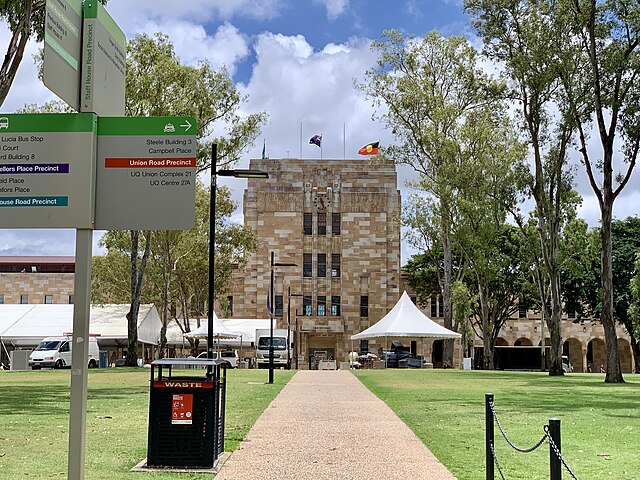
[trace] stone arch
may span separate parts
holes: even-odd
[[[573,338],[568,338],[563,344],[563,355],[567,356],[572,367],[574,372],[584,373],[583,358],[582,344],[579,339]]]
[[[599,338],[594,338],[587,344],[587,372],[599,373],[602,369],[606,369],[606,360],[604,339]]]
[[[507,346],[509,345],[507,340],[506,339],[502,337],[498,337],[496,340],[496,346]]]
[[[623,338],[618,338],[618,352],[620,361],[621,369],[622,373],[632,373],[632,356],[630,342]]]
[[[514,346],[533,346],[531,339],[524,337],[520,337],[514,342]]]

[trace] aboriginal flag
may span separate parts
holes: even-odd
[[[373,155],[378,154],[379,144],[379,142],[373,142],[361,148],[358,152],[358,154],[363,155]]]

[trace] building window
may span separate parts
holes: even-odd
[[[28,304],[28,295],[20,295],[20,304]]]
[[[520,304],[519,306],[518,313],[518,318],[526,318],[527,316],[527,310],[526,306]]]
[[[320,254],[320,252],[317,256],[317,277],[326,277],[326,254]]]
[[[435,318],[437,314],[437,307],[436,298],[437,297],[433,296],[431,297],[430,298],[430,316],[433,318]]]
[[[332,259],[331,266],[331,276],[334,277],[340,277],[340,254],[332,254],[331,259]]]
[[[440,297],[438,297],[438,316],[440,317],[444,317],[444,313],[443,312],[444,308],[444,303],[442,298]]]
[[[317,299],[317,315],[320,316],[326,316],[326,296],[318,296]]]
[[[312,235],[312,214],[310,213],[304,213],[303,216],[303,234],[306,235]]]
[[[413,304],[416,305],[417,305],[417,297],[416,295],[412,295],[411,297],[410,295],[410,298]]]
[[[311,316],[312,314],[312,297],[310,296],[304,295],[303,298],[303,307],[304,315],[307,316]]]
[[[303,277],[312,277],[313,275],[312,262],[312,254],[310,253],[304,253],[303,256]]]
[[[360,316],[363,317],[367,317],[369,316],[368,305],[368,296],[361,296],[360,299]]]
[[[339,296],[331,296],[331,316],[339,316],[341,315],[340,310],[340,305],[341,297]]]
[[[233,317],[233,296],[227,296],[228,307],[228,311],[231,317],[232,315]]]
[[[326,235],[326,213],[318,213],[318,235]]]
[[[275,295],[275,316],[279,317],[283,316],[283,295]]]
[[[369,352],[369,340],[365,339],[361,339],[363,340],[360,340],[360,352],[361,354],[365,354]]]
[[[575,319],[576,317],[576,313],[575,309],[571,308],[567,313],[568,318],[571,319]],[[1,301],[0,303],[2,303]]]
[[[74,295],[69,295],[68,298],[68,303],[73,305],[75,300]]]
[[[337,236],[341,234],[341,214],[339,213],[332,213],[332,235]]]
[[[44,303],[47,304],[53,304],[53,296],[51,295],[45,295],[44,299]]]
[[[4,300],[4,295],[2,295],[4,294],[0,295],[0,304],[4,304],[5,303]]]

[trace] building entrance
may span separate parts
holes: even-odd
[[[326,336],[315,335],[309,336],[308,343],[308,348],[309,368],[313,370],[318,369],[318,365],[320,361],[329,360],[336,360],[336,340],[335,336]]]

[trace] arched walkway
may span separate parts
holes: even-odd
[[[622,373],[632,373],[632,355],[630,343],[626,339],[618,338],[618,352],[620,360],[621,368]]]
[[[525,337],[521,337],[514,342],[514,346],[531,346],[533,345],[531,339]]]
[[[567,356],[572,367],[574,372],[584,373],[583,354],[582,343],[578,339],[574,338],[568,338],[563,344],[563,355]]]
[[[604,340],[599,338],[594,338],[587,344],[587,372],[599,372],[602,370],[606,369],[606,361]]]
[[[508,346],[508,342],[505,338],[501,337],[498,337],[496,340],[496,346]]]

